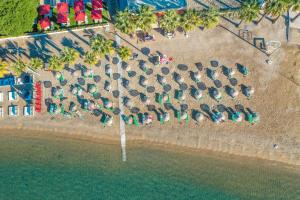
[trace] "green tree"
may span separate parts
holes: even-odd
[[[29,68],[30,68],[35,71],[36,71],[43,68],[43,61],[39,58],[31,58],[30,61],[29,66],[28,64]]]
[[[73,48],[70,48],[66,47],[66,49],[65,47],[61,53],[61,57],[62,61],[69,64],[73,64],[79,57],[79,53]]]
[[[288,0],[269,0],[266,2],[265,9],[265,13],[272,16],[272,17],[276,17],[274,21],[273,19],[273,23],[275,23],[281,15],[282,15],[286,12],[287,12],[291,5],[290,2],[292,1]]]
[[[16,76],[20,76],[25,70],[27,67],[25,63],[20,59],[17,60],[17,61],[13,63],[11,67],[13,72]]]
[[[202,20],[202,24],[204,28],[213,28],[217,26],[219,24],[220,20],[220,14],[218,10],[213,8],[209,8],[209,9],[202,12],[201,15]]]
[[[7,74],[9,73],[8,67],[8,63],[2,60],[0,60],[0,78],[2,78]]]
[[[152,26],[157,20],[157,18],[154,13],[154,9],[152,7],[144,5],[142,5],[139,9],[137,13],[136,23],[138,28],[139,28],[145,33],[150,32],[152,28]]]
[[[49,69],[56,72],[61,72],[64,68],[64,64],[61,58],[57,56],[52,56],[49,60]]]
[[[95,65],[97,61],[97,59],[95,53],[91,51],[87,52],[86,51],[84,58],[84,62],[89,64],[90,65]]]
[[[0,3],[0,36],[16,36],[25,34],[27,32],[32,32],[33,30],[33,24],[35,19],[37,15],[37,11],[36,9],[39,4],[39,0],[1,0]]]
[[[258,0],[247,0],[243,1],[241,9],[238,11],[238,15],[240,19],[249,23],[256,19],[259,15],[260,10],[260,6]]]
[[[92,38],[90,43],[92,51],[96,54],[94,55],[96,55],[101,58],[102,57],[105,55],[112,55],[114,53],[113,42],[114,41],[108,40],[103,36],[99,34]]]
[[[197,13],[193,10],[188,10],[181,16],[180,23],[182,28],[185,33],[185,34],[188,38],[188,32],[195,29],[198,24],[200,24],[199,20],[200,20],[198,13]]]
[[[166,32],[164,33],[171,33],[173,32],[179,27],[180,23],[180,17],[176,11],[174,10],[167,10],[164,15],[160,18],[159,23],[160,27]]]
[[[127,47],[125,46],[123,46],[118,49],[118,54],[123,61],[126,61],[130,59],[132,55],[132,51]]]
[[[127,9],[123,10],[125,11],[120,11],[118,12],[115,20],[115,24],[116,28],[117,28],[122,32],[129,35],[134,35],[135,32],[137,28],[136,17],[132,12]]]
[[[300,11],[300,1],[298,0],[288,0],[289,2],[289,8],[293,9],[291,10],[294,11]]]

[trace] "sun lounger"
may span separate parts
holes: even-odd
[[[29,116],[33,116],[34,115],[33,108],[32,106],[28,105],[29,106],[24,106],[23,111],[23,115],[27,117]]]
[[[0,107],[0,117],[2,118],[4,114],[4,112],[3,107]]]
[[[16,91],[9,91],[8,94],[8,100],[11,101],[17,101],[18,99],[18,95]]]
[[[10,116],[11,116],[15,117],[19,115],[19,111],[18,106],[14,105],[12,105],[8,107],[9,115]]]
[[[0,92],[0,102],[3,102],[3,92]]]

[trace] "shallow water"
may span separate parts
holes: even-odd
[[[118,145],[99,144],[86,141],[49,137],[41,138],[1,135],[0,140],[0,199],[6,200],[15,199],[129,199],[190,199],[205,200],[218,199],[222,200],[247,199],[300,199],[300,178],[299,169],[275,163],[265,161],[197,151],[193,152],[180,149],[174,150],[167,147],[159,147],[148,144],[133,144],[128,149],[128,161],[124,164],[120,159],[120,150]]]

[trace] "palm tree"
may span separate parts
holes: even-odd
[[[292,10],[293,11],[300,11],[300,1],[298,0],[289,0],[289,2],[290,6],[289,6]]]
[[[61,53],[61,57],[62,61],[68,64],[70,64],[74,63],[79,56],[79,54],[74,48],[70,48],[66,47],[66,49],[65,47]]]
[[[43,65],[43,61],[39,58],[31,58],[28,67],[33,70],[36,71],[40,69],[42,69]]]
[[[300,1],[298,0],[290,0],[289,4],[291,5],[289,6],[292,11],[300,11]],[[298,13],[295,17],[291,19],[291,23],[292,22],[300,16],[300,13]]]
[[[118,49],[118,53],[120,57],[123,61],[126,61],[130,59],[132,55],[132,51],[127,47],[125,46],[123,46]]]
[[[97,60],[96,56],[94,52],[90,51],[91,52],[86,52],[84,58],[84,62],[89,63],[87,64],[92,65],[96,64]]]
[[[290,5],[289,0],[270,0],[266,2],[265,9],[266,14],[268,14],[272,16],[272,17],[276,17],[273,21],[273,23],[275,23],[281,15],[282,15],[289,10]]]
[[[209,8],[209,9],[202,12],[201,15],[202,20],[202,24],[204,28],[213,28],[217,26],[219,24],[220,20],[220,14],[218,10],[213,8]]]
[[[61,72],[64,68],[63,62],[61,58],[57,56],[52,56],[49,61],[49,69],[56,72]]]
[[[96,36],[92,38],[90,44],[91,42],[91,48],[95,55],[97,55],[97,57],[103,57],[105,55],[112,55],[114,52],[113,41],[109,40],[107,40],[104,36],[100,35],[96,35]]]
[[[148,6],[144,5],[142,5],[138,11],[137,14],[136,23],[138,28],[139,28],[145,33],[150,32],[152,28],[152,26],[157,20],[156,16],[155,16],[153,7]]]
[[[121,11],[118,12],[115,21],[115,25],[120,31],[124,33],[133,36],[137,28],[136,23],[136,16],[132,12],[127,9],[126,8],[123,12]]]
[[[257,0],[245,0],[247,1],[243,1],[241,9],[238,11],[238,15],[239,17],[242,21],[246,21],[247,23],[251,22],[256,19],[257,19],[258,16],[260,11],[259,1]]]
[[[195,26],[197,27],[202,25],[203,24],[201,14],[201,12],[197,10],[193,9],[189,11],[192,13],[190,15],[191,19],[190,19],[194,25]]]
[[[105,39],[103,45],[102,50],[105,55],[113,55],[115,51],[114,47],[113,46],[113,41],[111,40],[109,40]]]
[[[178,14],[175,10],[167,10],[164,15],[163,15],[159,21],[160,28],[161,27],[164,31],[166,34],[171,33],[175,31],[180,24],[180,18]]]
[[[7,74],[9,73],[8,67],[8,63],[2,60],[0,62],[0,78],[2,78]]]
[[[27,66],[26,65],[21,59],[19,59],[11,66],[13,71],[13,72],[16,76],[20,76],[25,70]]]
[[[194,11],[192,10],[188,10],[181,16],[180,23],[182,28],[186,36],[188,37],[187,31],[188,32],[196,28],[197,25],[201,23],[197,20],[201,20],[198,18],[198,14]]]

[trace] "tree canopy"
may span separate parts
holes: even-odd
[[[0,36],[15,36],[22,35],[27,32],[32,32],[34,20],[37,15],[37,12],[38,0],[1,0],[0,3]]]

